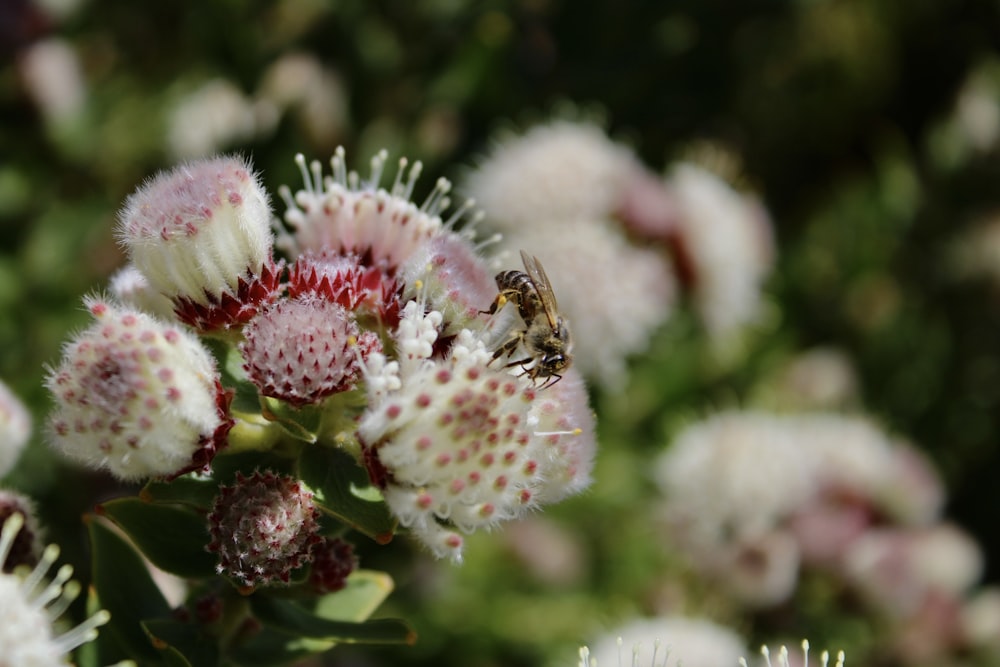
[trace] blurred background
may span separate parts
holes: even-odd
[[[112,489],[108,480],[55,462],[44,445],[44,364],[55,362],[67,334],[87,321],[79,297],[103,289],[124,258],[113,237],[114,218],[123,199],[156,169],[223,151],[249,155],[270,192],[302,182],[293,155],[324,160],[341,144],[357,169],[379,148],[425,162],[418,202],[442,175],[461,183],[504,136],[556,118],[587,119],[658,174],[712,146],[726,154],[728,182],[759,197],[773,226],[774,263],[764,285],[764,312],[723,360],[684,301],[630,359],[627,380],[612,390],[594,381],[592,401],[599,420],[600,448],[592,489],[520,525],[472,538],[464,566],[435,562],[403,537],[388,547],[359,544],[363,566],[390,572],[399,587],[381,613],[408,618],[421,638],[413,649],[337,649],[323,665],[575,665],[576,647],[628,618],[678,611],[707,616],[737,629],[751,645],[774,637],[834,642],[853,650],[854,664],[906,664],[879,644],[882,619],[864,623],[837,597],[805,587],[788,603],[761,612],[723,603],[677,560],[655,517],[660,491],[646,470],[684,427],[716,412],[750,406],[783,409],[780,377],[805,350],[832,351],[852,386],[835,408],[865,415],[925,453],[948,489],[944,515],[972,536],[983,552],[980,586],[1000,585],[1000,43],[1000,5],[994,0],[665,0],[607,2],[406,0],[210,0],[140,3],[118,0],[0,0],[0,376],[29,404],[36,417],[35,436],[6,483],[39,499],[43,519],[78,564],[86,563],[79,514]],[[534,254],[559,255],[558,239]],[[544,555],[566,552],[554,569]],[[613,287],[620,276],[608,270],[601,278]]]

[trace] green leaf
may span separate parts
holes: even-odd
[[[265,624],[275,629],[283,631],[295,636],[323,640],[329,642],[379,644],[412,644],[415,640],[415,633],[406,623],[398,619],[377,619],[359,623],[326,619],[313,613],[293,601],[260,595],[251,597],[251,606],[255,615]]]
[[[227,657],[234,663],[246,667],[274,667],[295,662],[328,650],[335,645],[331,642],[326,642],[320,645],[316,642],[290,636],[283,632],[264,627],[258,634],[227,653]]]
[[[206,511],[210,509],[218,492],[218,482],[214,480],[197,479],[189,476],[184,476],[169,482],[161,481],[149,481],[140,493],[140,497],[143,501],[151,503],[174,503],[188,505]]]
[[[158,619],[145,622],[142,625],[153,644],[162,648],[169,657],[166,661],[168,665],[186,666],[215,665],[220,661],[216,639],[207,635],[200,627],[191,623],[186,623],[171,619]]]
[[[101,634],[112,633],[128,654],[142,665],[162,665],[163,661],[161,654],[151,643],[141,625],[141,620],[169,616],[170,608],[160,591],[151,578],[148,568],[136,552],[125,540],[102,521],[91,517],[88,524],[93,566],[93,583],[102,607],[111,613],[111,621],[101,630]]]
[[[348,577],[346,586],[343,590],[325,595],[317,601],[315,611],[318,616],[330,620],[359,622],[368,619],[393,591],[394,585],[392,578],[386,573],[370,570],[356,570]]]
[[[290,474],[294,472],[295,462],[292,458],[273,452],[247,451],[228,454],[224,451],[214,459],[212,466],[212,477],[220,484],[234,484],[237,472],[249,477],[255,470],[270,470],[277,474]]]
[[[383,544],[391,540],[396,527],[396,522],[384,502],[372,502],[371,495],[366,493],[372,489],[366,470],[357,465],[353,458],[340,450],[314,445],[305,448],[298,462],[298,475],[315,494],[315,499],[320,509],[334,516],[345,523]]]
[[[124,530],[150,561],[163,570],[184,578],[199,578],[215,576],[216,558],[204,549],[209,541],[206,518],[204,514],[176,505],[147,503],[135,498],[121,498],[101,505],[99,511]]]

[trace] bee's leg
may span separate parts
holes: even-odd
[[[554,373],[548,377],[546,381],[542,386],[541,389],[546,389],[552,386],[562,379],[561,375]]]
[[[490,363],[502,356],[509,355],[513,353],[522,339],[520,335],[515,335],[511,337],[494,352]]]
[[[477,311],[481,314],[494,314],[505,306],[508,301],[508,298],[504,291],[500,291],[488,310],[483,310]]]

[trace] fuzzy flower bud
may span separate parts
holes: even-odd
[[[358,559],[351,544],[339,538],[326,538],[321,542],[317,543],[313,548],[312,553],[313,558],[309,580],[314,590],[321,594],[331,593],[343,589],[346,585],[347,577],[358,567]]]
[[[206,330],[242,323],[252,316],[260,303],[272,298],[278,285],[279,271],[272,259],[271,215],[267,195],[248,163],[241,159],[225,157],[189,163],[159,175],[146,183],[128,198],[119,216],[118,234],[132,262],[145,276],[153,288],[173,300],[177,315],[188,324]]]
[[[572,385],[546,403],[540,396],[552,390],[538,390],[527,377],[489,366],[493,355],[469,330],[460,331],[445,359],[431,359],[442,317],[435,310],[425,314],[416,302],[408,303],[396,335],[399,363],[371,364],[365,369],[371,404],[359,423],[358,434],[365,448],[372,479],[383,486],[383,494],[392,512],[437,556],[460,560],[464,540],[452,527],[468,532],[523,515],[529,509],[579,490],[588,480],[592,447],[592,423],[585,407],[562,405],[566,398],[580,400]],[[570,443],[579,438],[582,446]]]
[[[45,383],[57,403],[49,421],[51,442],[63,454],[86,465],[106,469],[120,479],[129,480],[174,475],[207,466],[218,449],[224,446],[232,422],[228,415],[229,396],[222,389],[211,353],[192,335],[178,326],[166,324],[146,314],[94,298],[86,302],[96,321],[64,347],[62,364],[50,371]]]
[[[5,383],[0,382],[0,478],[4,477],[16,464],[29,438],[32,428],[31,417],[27,408]]]
[[[219,555],[218,572],[232,577],[249,587],[279,582],[288,583],[292,571],[311,561],[311,549],[323,539],[317,534],[319,513],[314,504],[311,493],[292,477],[257,471],[248,478],[237,472],[236,484],[229,486],[222,485],[208,518],[211,541],[206,549]]]
[[[245,341],[240,347],[248,377],[263,395],[280,399],[297,406],[318,402],[327,396],[353,388],[360,373],[359,356],[363,359],[373,352],[382,350],[377,334],[369,331],[362,333],[351,315],[343,306],[316,298],[282,300],[265,307],[244,329]]]
[[[96,638],[98,628],[111,618],[107,611],[99,611],[74,628],[57,635],[54,624],[81,591],[80,584],[70,580],[72,569],[69,565],[62,566],[46,586],[42,581],[58,557],[59,548],[51,544],[44,552],[37,566],[26,576],[0,573],[0,650],[0,664],[13,666],[38,667],[60,667],[68,664],[69,653],[75,648]],[[5,520],[0,531],[0,562],[7,561],[23,523],[23,515],[15,514]]]

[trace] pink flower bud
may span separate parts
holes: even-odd
[[[132,262],[143,274],[153,288],[173,300],[178,318],[200,329],[209,330],[241,323],[250,318],[261,303],[274,297],[281,272],[272,259],[271,214],[266,193],[246,161],[236,158],[224,157],[193,162],[160,174],[142,186],[128,198],[119,216],[118,234]]]
[[[53,445],[66,456],[92,467],[108,469],[116,477],[127,480],[176,475],[206,466],[222,446],[233,423],[228,414],[229,397],[222,389],[212,356],[197,338],[178,326],[166,324],[149,315],[97,299],[86,302],[96,321],[65,347],[61,364],[50,371],[46,384],[57,404],[50,418],[50,435]]]
[[[315,591],[321,594],[335,592],[345,587],[347,578],[358,566],[358,559],[351,544],[339,538],[326,538],[314,546],[312,550],[313,559],[309,581]]]
[[[245,342],[239,347],[245,361],[244,367],[250,379],[263,395],[280,399],[297,406],[318,402],[330,395],[353,388],[360,373],[359,357],[363,359],[373,352],[382,350],[377,334],[369,331],[361,333],[351,314],[341,305],[314,297],[281,300],[264,308],[244,329]]]
[[[208,519],[211,541],[206,549],[219,555],[218,572],[232,577],[249,587],[279,582],[288,583],[292,571],[311,561],[310,549],[322,539],[317,533],[319,513],[314,504],[311,493],[292,477],[281,476],[268,472],[256,472],[247,478],[238,472],[235,484],[221,487]]]

